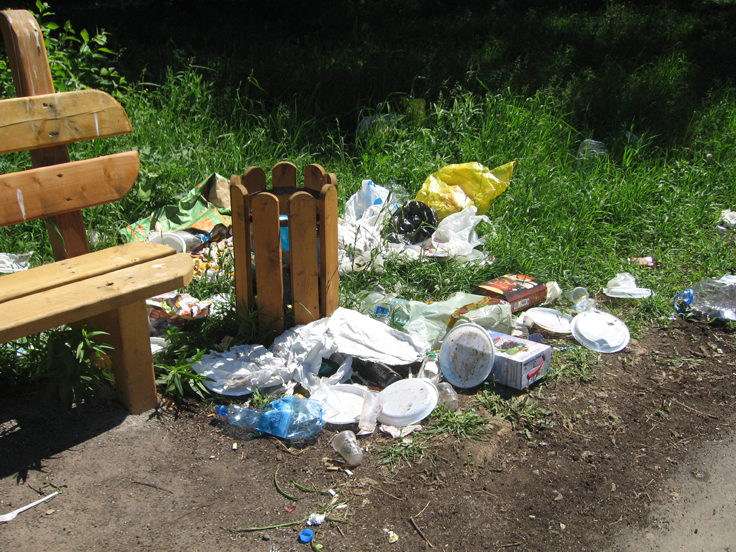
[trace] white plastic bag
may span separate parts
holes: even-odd
[[[345,209],[345,220],[351,222],[355,222],[363,218],[365,211],[373,206],[383,206],[389,195],[389,190],[381,186],[377,185],[371,180],[363,180],[360,189],[348,199]]]
[[[468,256],[476,246],[484,244],[485,240],[479,237],[476,231],[476,226],[481,222],[491,223],[487,215],[477,215],[477,210],[475,206],[471,205],[460,211],[444,218],[439,224],[432,238],[432,246],[439,252],[448,254],[452,256]]]

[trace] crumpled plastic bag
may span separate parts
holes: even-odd
[[[389,242],[396,243],[402,243],[410,245],[420,244],[427,240],[435,231],[438,226],[438,220],[436,210],[422,202],[414,201],[410,201],[396,209],[388,225],[388,231],[387,238]]]
[[[335,352],[393,365],[409,364],[418,361],[428,349],[428,345],[418,338],[399,331],[358,312],[339,307],[331,316],[289,329],[275,339],[269,350],[260,345],[239,345],[224,353],[211,351],[191,366],[193,370],[212,379],[204,382],[205,386],[217,393],[234,396],[247,394],[258,388],[280,386],[293,387],[293,383],[299,383],[311,392],[315,392],[322,387],[342,383],[352,376],[352,362],[344,362],[333,375],[324,377],[318,375],[324,358],[328,358]]]
[[[211,379],[203,382],[207,388],[219,394],[237,396],[252,393],[255,389],[272,387],[285,384],[291,380],[292,370],[283,359],[278,358],[261,345],[242,345],[231,348],[228,352],[209,351],[210,353],[202,356],[198,362],[192,365],[192,370]]]
[[[457,292],[447,300],[426,304],[418,302],[410,302],[410,318],[402,330],[417,339],[429,343],[431,349],[437,349],[448,330],[447,323],[450,316],[461,307],[482,300],[483,296]]]
[[[355,222],[361,219],[367,209],[375,205],[381,205],[385,203],[389,195],[389,191],[387,188],[377,185],[371,180],[366,179],[362,181],[360,189],[347,200],[345,207],[345,212],[344,219],[351,222]]]
[[[486,215],[477,215],[477,208],[472,205],[459,212],[451,214],[441,221],[432,237],[432,246],[437,252],[446,253],[452,256],[468,256],[476,246],[484,244],[485,240],[479,237],[475,229],[479,222],[492,223]]]
[[[516,164],[515,160],[490,170],[478,162],[448,165],[432,174],[426,179],[415,199],[435,208],[440,220],[471,205],[476,205],[478,214],[483,215],[489,207],[492,200],[497,197],[507,189]]]

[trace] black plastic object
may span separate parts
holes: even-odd
[[[403,377],[386,364],[370,361],[365,361],[354,356],[352,364],[352,369],[362,377],[380,388],[384,388],[402,378]],[[338,352],[333,354],[326,360],[326,364],[339,367],[348,355]]]
[[[413,245],[421,243],[431,236],[436,229],[439,221],[436,212],[434,208],[418,201],[409,201],[395,211],[388,226],[388,231],[386,238],[393,243],[401,243]]]
[[[376,384],[380,388],[385,388],[393,383],[402,379],[401,376],[388,366],[382,363],[369,361],[364,363],[360,363],[357,367],[357,372],[363,377],[369,381]]]

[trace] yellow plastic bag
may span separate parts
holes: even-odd
[[[448,165],[432,174],[426,179],[415,199],[434,208],[440,220],[451,214],[462,210],[469,205],[476,205],[478,215],[485,214],[492,200],[505,191],[509,183],[517,161],[513,161],[490,170],[478,162]]]

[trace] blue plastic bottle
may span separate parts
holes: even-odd
[[[292,395],[272,402],[267,405],[261,410],[250,409],[234,405],[216,407],[216,414],[225,417],[228,422],[233,425],[255,429],[285,439],[305,439],[313,437],[320,433],[324,427],[323,410],[321,403],[311,399],[307,399]]]

